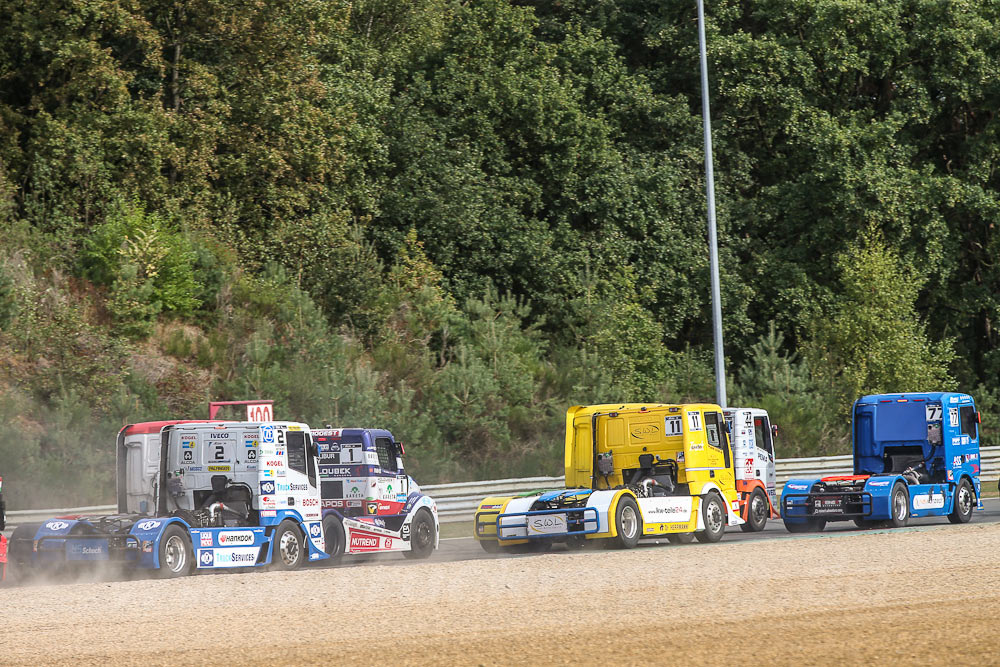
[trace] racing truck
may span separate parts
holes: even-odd
[[[880,525],[891,527],[905,526],[911,517],[947,516],[952,523],[967,523],[975,510],[981,508],[979,426],[981,419],[971,395],[951,392],[930,392],[869,395],[859,398],[852,406],[853,474],[789,480],[782,489],[780,511],[786,528],[791,532],[821,531],[829,521],[854,521],[859,528]]]
[[[777,426],[770,423],[769,415],[765,410],[753,408],[726,408],[724,412],[731,439],[735,462],[736,486],[739,495],[740,515],[744,522],[739,527],[745,532],[757,532],[763,530],[769,518],[776,518],[780,515],[777,510],[775,455],[773,442],[777,434]]]
[[[436,503],[428,496],[421,493],[419,487],[406,473],[403,466],[404,447],[387,429],[342,428],[338,429],[316,429],[311,432],[318,447],[320,488],[322,500],[323,526],[327,553],[335,560],[346,554],[368,554],[382,552],[401,552],[408,558],[427,558],[439,545],[439,525]]]
[[[642,537],[665,536],[669,542],[719,541],[727,525],[742,525],[734,464],[726,422],[721,408],[715,404],[647,405],[638,404],[604,405],[570,407],[566,414],[565,461],[566,489],[534,492],[514,497],[488,497],[479,503],[474,519],[474,536],[485,551],[494,552],[503,546],[542,549],[559,540],[575,547],[592,539],[623,548],[634,548]]]
[[[278,421],[260,423],[164,421],[128,425],[119,432],[117,443],[117,515],[89,517],[67,516],[17,526],[10,539],[10,558],[20,572],[31,573],[82,562],[113,561],[175,578],[195,570],[273,565],[277,569],[292,569],[307,561],[327,560],[322,526],[317,450],[306,424]]]

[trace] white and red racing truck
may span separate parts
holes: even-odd
[[[736,485],[739,496],[741,518],[746,522],[739,526],[744,532],[757,532],[763,530],[769,518],[778,518],[777,509],[775,456],[773,442],[777,432],[777,426],[770,423],[769,415],[765,410],[754,408],[727,408],[723,411],[730,433],[735,463]]]

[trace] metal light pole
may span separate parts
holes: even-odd
[[[709,243],[713,320],[714,360],[716,383],[716,402],[723,408],[727,407],[724,357],[721,318],[720,288],[717,249],[717,240],[711,130],[710,120],[708,82],[703,0],[697,0],[703,118]]]

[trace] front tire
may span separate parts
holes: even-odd
[[[429,557],[434,549],[436,538],[435,525],[427,509],[419,509],[412,522],[410,529],[410,542],[411,550],[402,552],[405,557],[415,559],[424,559]]]
[[[702,506],[703,517],[705,529],[695,533],[695,536],[698,541],[704,543],[712,543],[717,542],[721,539],[726,527],[726,520],[727,514],[726,509],[720,497],[714,493],[710,493],[705,499]]]
[[[630,497],[622,497],[617,504],[615,516],[617,535],[615,546],[624,549],[634,548],[638,544],[642,531],[642,522],[637,503]]]
[[[909,504],[910,502],[908,492],[904,484],[897,482],[893,488],[890,505],[891,515],[889,522],[888,522],[890,528],[906,527],[909,519]]]
[[[161,537],[158,548],[159,568],[157,572],[158,576],[165,579],[181,577],[189,574],[194,564],[193,551],[188,532],[176,524],[172,524],[165,529]]]
[[[770,507],[767,497],[761,489],[757,488],[752,493],[748,503],[747,521],[739,526],[743,532],[758,532],[763,531],[765,527],[770,514]]]
[[[272,547],[272,567],[277,570],[287,571],[296,569],[302,564],[304,557],[304,541],[302,533],[295,524],[286,520],[279,525],[274,535]]]
[[[323,525],[325,545],[325,552],[329,555],[332,562],[339,562],[344,553],[346,540],[342,521],[336,514],[329,514],[323,518]]]
[[[954,498],[954,506],[953,510],[948,517],[950,522],[956,524],[966,523],[970,521],[976,504],[975,499],[975,495],[967,479],[963,479],[959,485]]]

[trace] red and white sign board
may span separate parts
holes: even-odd
[[[247,422],[266,422],[273,421],[273,416],[272,405],[268,403],[261,404],[249,404],[246,406],[247,410]]]

